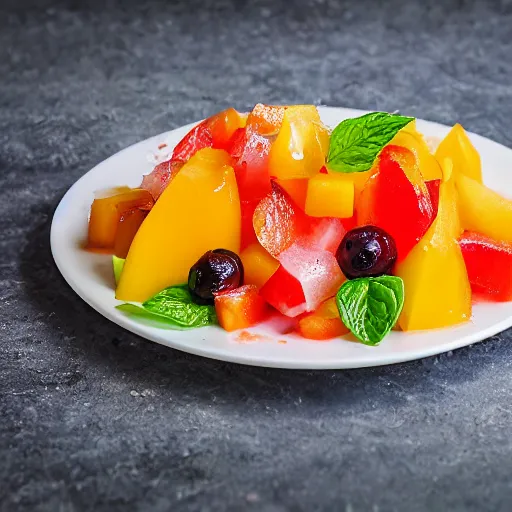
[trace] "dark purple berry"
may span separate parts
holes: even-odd
[[[191,268],[189,272],[188,283],[189,290],[198,303],[207,304],[213,304],[214,295],[221,292],[235,289],[243,284],[243,265],[238,255],[229,250],[221,249],[217,249],[205,253]]]
[[[396,260],[397,256],[396,246],[392,236],[380,228],[369,225],[353,229],[346,233],[337,250],[336,254],[336,258],[341,269],[347,278],[351,279],[363,277],[376,277],[390,272]]]

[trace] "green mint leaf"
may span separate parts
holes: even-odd
[[[347,119],[341,122],[333,131],[330,138],[330,144],[327,159],[327,166],[330,170],[347,173],[356,172],[363,172],[370,169],[381,150],[392,140],[397,133],[415,118],[380,112],[373,112],[357,118]]]
[[[118,284],[124,265],[125,261],[125,259],[117,257],[118,256],[113,255],[112,258],[114,276],[116,285]]]
[[[396,323],[401,312],[404,302],[404,284],[401,278],[393,276],[384,275],[379,277],[360,278],[346,281],[339,290],[336,296],[337,305],[343,322],[359,340],[368,345],[377,345],[389,332]]]
[[[177,325],[183,328],[191,328],[200,327],[217,323],[214,305],[199,305],[194,302],[187,285],[166,288],[142,304],[143,308],[151,312],[165,317],[171,320]]]
[[[182,330],[185,328],[175,323],[171,318],[151,312],[138,305],[127,303],[116,306],[116,308],[128,316],[136,319],[147,325],[162,328],[169,328],[175,330]]]

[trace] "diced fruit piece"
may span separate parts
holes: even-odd
[[[464,129],[460,124],[456,124],[447,135],[440,143],[436,151],[435,156],[440,163],[446,158],[453,160],[454,171],[456,175],[462,174],[477,181],[482,184],[482,175],[480,155],[473,145]]]
[[[394,240],[390,235],[380,228],[373,226],[363,226],[349,231],[344,237],[340,244],[336,253],[336,258],[341,269],[347,278],[352,279],[363,277],[376,277],[390,272],[397,258],[397,252]]]
[[[272,256],[276,257],[307,231],[308,225],[308,221],[306,216],[293,202],[286,192],[276,183],[272,181],[272,192],[263,198],[256,208],[253,217],[253,224],[256,235],[260,243]]]
[[[478,232],[497,240],[512,242],[512,201],[505,198],[480,183],[459,173],[456,177],[456,183],[459,196],[459,205],[462,228],[466,230]]]
[[[133,209],[122,213],[118,225],[115,238],[114,247],[114,254],[119,258],[125,259],[127,255],[132,242],[136,234],[147,214],[147,212],[139,209]]]
[[[335,297],[329,299],[320,305],[317,310],[300,318],[298,325],[298,331],[304,338],[316,340],[325,340],[341,336],[348,333],[349,331],[341,320],[338,312]]]
[[[425,184],[427,188],[432,205],[434,216],[437,215],[438,206],[439,200],[439,189],[441,181],[440,179],[431,180],[426,182]]]
[[[307,234],[300,238],[299,242],[302,246],[322,250],[328,251],[334,254],[336,251],[346,231],[341,220],[337,218],[331,218],[310,218],[310,225]]]
[[[303,290],[300,282],[286,271],[281,265],[260,290],[260,295],[273,307],[286,316],[293,318],[305,312],[307,308]]]
[[[305,206],[307,192],[308,186],[308,179],[291,179],[289,180],[275,180],[278,185],[287,192],[295,204],[304,210]]]
[[[207,122],[210,131],[212,135],[212,139],[213,143],[212,147],[216,149],[221,149],[228,150],[233,136],[237,130],[243,127],[243,120],[239,113],[233,108],[229,108],[209,118]]]
[[[218,113],[205,120],[190,130],[174,149],[172,157],[173,161],[181,161],[185,162],[195,154],[198,150],[206,148],[224,149],[226,150],[230,148],[232,138],[237,129],[243,127],[243,120],[238,112],[232,108],[228,109]]]
[[[395,275],[403,279],[405,287],[405,302],[399,321],[400,328],[405,331],[446,327],[468,321],[471,316],[471,290],[465,265],[460,248],[456,240],[459,225],[457,207],[457,196],[453,177],[446,174],[440,188],[439,207],[436,219],[425,235],[412,250],[404,261],[395,266]]]
[[[241,202],[241,241],[240,246],[241,250],[254,243],[259,243],[254,229],[253,222],[253,218],[254,212],[259,203],[259,200],[255,201],[245,201]]]
[[[353,215],[354,207],[354,184],[335,174],[319,174],[309,179],[305,207],[306,214],[316,217],[328,217],[349,218]]]
[[[427,231],[433,220],[434,213],[428,190],[422,177],[413,153],[406,148],[388,145],[382,151],[379,159],[377,172],[371,176],[358,200],[357,208],[357,222],[359,226],[372,225],[382,228],[394,238],[397,249],[398,261],[403,260]]]
[[[106,191],[93,201],[91,208],[88,231],[88,248],[113,249],[117,230],[121,216],[125,212],[137,208],[145,210],[150,210],[154,202],[153,198],[147,190],[139,189],[130,189],[125,187]]]
[[[277,134],[281,126],[286,107],[282,106],[277,106],[265,105],[260,103],[256,105],[248,116],[246,126],[249,131],[253,131],[262,135],[272,135]]]
[[[319,172],[324,165],[329,143],[329,132],[322,124],[316,107],[309,105],[288,107],[285,111],[281,128],[277,137],[272,146],[269,157],[269,167],[270,175],[279,179],[309,178]]]
[[[357,216],[356,212],[353,216],[347,219],[342,219],[342,224],[345,231],[346,232],[351,230],[357,227]]]
[[[205,120],[197,125],[188,132],[184,137],[176,146],[173,151],[172,158],[173,161],[179,161],[186,162],[198,151],[205,148],[211,148],[213,145],[213,138],[208,126],[208,120]]]
[[[271,188],[268,166],[268,158],[271,145],[269,139],[257,133],[252,133],[246,132],[247,136],[243,149],[239,158],[234,160],[234,165],[240,197],[241,201],[253,201],[261,199],[270,192]]]
[[[132,243],[116,293],[117,299],[142,302],[168,286],[186,283],[190,267],[199,257],[212,248],[222,247],[238,254],[240,241],[240,206],[236,182],[229,155],[224,151],[207,148],[196,153],[183,167],[163,193],[139,229]]]
[[[465,231],[459,242],[473,293],[478,297],[493,301],[512,301],[512,243],[494,240],[484,235]]]
[[[280,254],[278,259],[282,266],[287,272],[298,280],[302,288],[306,303],[307,311],[314,311],[318,306],[322,302],[328,298],[334,296],[345,279],[337,263],[335,256],[330,252],[302,246],[298,243],[294,243],[287,249]]]
[[[238,128],[234,133],[229,142],[227,150],[231,157],[236,161],[242,156],[243,150],[245,146],[246,140],[246,131],[245,127],[243,128]]]
[[[244,269],[244,282],[248,284],[253,284],[260,288],[266,283],[279,267],[279,262],[275,259],[257,242],[244,249],[240,255]]]
[[[242,262],[237,254],[229,250],[223,249],[214,249],[216,250],[206,252],[190,269],[188,277],[188,287],[196,302],[200,304],[206,304],[213,303],[214,296],[219,293],[236,289],[243,284],[244,274],[244,268]]]
[[[404,129],[400,130],[391,141],[391,145],[394,145],[404,147],[408,149],[413,153],[424,180],[427,181],[441,179],[442,173],[440,165],[436,158],[431,154],[427,145],[421,134],[419,134],[415,129],[414,132],[408,131],[406,129],[409,125],[407,125]]]
[[[261,297],[256,286],[252,285],[244,285],[234,290],[222,293],[215,297],[215,307],[217,316],[219,323],[225,330],[230,332],[236,330],[246,328],[254,325],[264,320],[268,310],[265,300]]]
[[[184,162],[169,160],[156,165],[150,174],[144,176],[140,187],[149,191],[153,197],[155,201],[158,199],[163,191],[181,168]]]
[[[325,167],[320,170],[322,174],[325,169],[325,174],[329,173],[329,174],[337,176],[341,180],[352,183],[354,187],[354,196],[357,200],[357,198],[364,188],[368,180],[375,170],[371,170],[363,172],[342,173],[334,171],[328,171]]]

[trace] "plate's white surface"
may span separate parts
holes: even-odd
[[[171,147],[180,140],[192,125],[157,136],[129,147],[101,163],[76,182],[65,195],[55,212],[51,232],[51,248],[56,263],[63,276],[78,295],[105,317],[130,331],[155,342],[198,355],[245,364],[285,368],[330,369],[374,366],[417,359],[455,349],[484,339],[512,326],[512,303],[480,304],[474,307],[472,321],[461,327],[413,333],[392,332],[378,347],[370,347],[345,339],[322,342],[308,341],[294,335],[276,335],[274,327],[258,326],[249,331],[263,335],[259,341],[244,342],[238,341],[239,333],[227,333],[217,326],[182,332],[157,328],[140,323],[125,316],[114,307],[120,302],[115,300],[110,256],[90,253],[80,249],[86,237],[88,212],[96,190],[123,185],[138,186],[143,174],[150,172],[152,165],[148,159],[148,154],[155,153],[158,145],[166,141]],[[512,197],[512,150],[472,133],[471,138],[482,158],[485,183],[492,188]],[[359,116],[366,112],[349,109],[320,107],[321,118],[328,126],[333,127],[345,118]],[[434,123],[417,120],[418,129],[426,135],[443,137],[450,128]]]

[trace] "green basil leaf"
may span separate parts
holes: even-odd
[[[391,141],[398,131],[414,120],[414,118],[381,112],[373,112],[357,118],[347,119],[341,122],[333,131],[330,138],[330,144],[327,159],[327,166],[330,170],[347,173],[356,172],[363,172],[369,170],[383,147]]]
[[[114,276],[116,285],[118,284],[124,265],[125,261],[125,259],[117,257],[118,256],[113,255],[112,258]]]
[[[396,323],[403,307],[404,301],[404,284],[401,278],[387,275],[378,277],[362,278],[346,281],[341,287],[336,295],[337,305],[343,322],[359,340],[368,345],[377,345],[386,336]]]
[[[217,323],[214,305],[199,305],[194,302],[187,285],[166,288],[142,304],[143,308],[149,311],[171,319],[175,324],[185,328],[191,328],[200,327]]]

